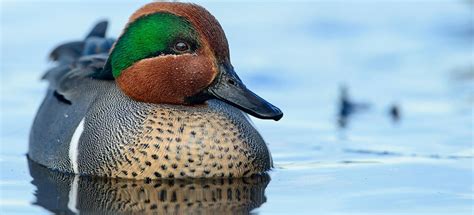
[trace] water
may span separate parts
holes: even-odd
[[[89,179],[59,174],[29,165],[25,156],[30,125],[45,92],[46,84],[38,80],[42,73],[52,65],[45,60],[48,53],[58,43],[82,38],[94,22],[103,17],[111,21],[110,35],[118,35],[130,14],[146,2],[69,2],[1,1],[1,76],[0,211],[9,214],[32,214],[84,212],[116,212],[130,206],[133,210],[150,209],[173,211],[184,211],[192,201],[189,211],[212,212],[248,212],[269,214],[473,214],[473,158],[474,46],[473,5],[467,1],[420,1],[413,3],[402,1],[381,2],[369,1],[346,3],[317,2],[299,3],[272,2],[256,3],[230,3],[202,2],[218,19],[226,32],[230,44],[232,63],[247,86],[282,109],[286,115],[280,122],[254,120],[272,152],[275,165],[269,176],[247,180],[154,182],[150,185],[139,182]],[[344,129],[337,124],[339,90],[342,85],[347,86],[352,100],[370,104],[370,108],[350,116]],[[397,123],[389,118],[388,109],[394,102],[400,107],[401,118]],[[219,198],[212,204],[207,204],[216,193],[229,189],[233,199]],[[191,197],[185,204],[184,197]]]

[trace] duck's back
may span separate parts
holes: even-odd
[[[80,66],[69,63],[60,63],[60,65],[48,71],[44,77],[50,84],[45,97],[37,113],[32,126],[30,134],[29,150],[28,154],[31,159],[40,163],[50,168],[68,172],[72,172],[70,159],[68,158],[70,153],[70,144],[75,131],[80,132],[79,123],[85,116],[90,106],[97,97],[97,95],[103,92],[113,84],[109,81],[100,81],[89,78],[89,75],[96,67],[89,64]],[[102,57],[97,57],[95,61],[104,61]]]

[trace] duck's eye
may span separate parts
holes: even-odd
[[[185,42],[180,42],[182,41],[175,43],[174,48],[177,52],[186,52],[190,51],[190,46]]]

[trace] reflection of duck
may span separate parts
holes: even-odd
[[[155,178],[181,178],[242,177],[265,172],[272,167],[271,155],[263,139],[244,112],[260,118],[279,120],[283,114],[279,109],[247,89],[231,65],[227,40],[219,23],[207,10],[194,4],[163,2],[154,2],[144,6],[132,15],[122,34],[112,46],[111,41],[104,38],[106,23],[99,24],[84,42],[66,44],[54,50],[51,57],[59,63],[44,77],[50,81],[49,91],[35,118],[30,135],[29,155],[31,159],[49,168],[65,172],[86,175],[149,180]]]
[[[268,175],[256,175],[250,178],[230,179],[195,179],[169,180],[135,181],[122,179],[98,178],[71,175],[49,170],[29,160],[30,173],[33,178],[32,184],[36,186],[36,202],[34,203],[54,213],[63,214],[75,213],[114,214],[146,213],[171,214],[245,214],[258,207],[266,201],[264,191],[270,179]]]
[[[338,116],[338,123],[340,127],[344,128],[347,124],[349,119],[353,114],[357,112],[362,111],[369,109],[370,105],[367,103],[363,103],[355,102],[350,98],[348,90],[348,87],[344,85],[340,87],[340,93],[338,111],[339,109]]]

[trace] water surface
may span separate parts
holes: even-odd
[[[130,3],[113,1],[95,2],[69,2],[1,1],[1,58],[0,211],[9,214],[42,214],[53,213],[140,211],[191,212],[229,212],[271,214],[473,214],[473,128],[474,76],[473,5],[465,1],[421,1],[413,3],[403,1],[344,3],[319,2],[305,3],[266,2],[262,3],[231,3],[201,2],[221,23],[229,40],[233,65],[247,86],[282,109],[286,115],[280,122],[253,120],[268,143],[276,166],[268,175],[253,179],[161,182],[146,183],[117,180],[83,178],[51,172],[27,163],[26,155],[29,129],[36,110],[41,102],[47,85],[38,79],[51,64],[47,62],[48,52],[59,43],[83,38],[91,26],[99,19],[108,18],[112,24],[108,35],[117,36],[131,13],[142,5],[143,1]],[[371,106],[349,117],[344,129],[338,125],[338,99],[342,85],[347,86],[351,99]],[[401,118],[395,122],[389,117],[388,110],[394,103],[400,108]]]

